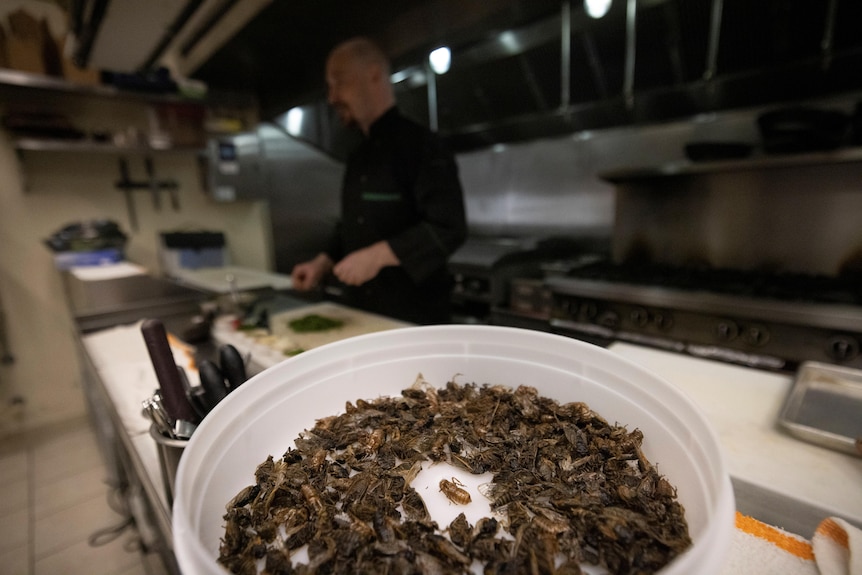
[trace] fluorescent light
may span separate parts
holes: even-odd
[[[612,1],[613,0],[585,0],[585,8],[588,15],[594,18],[601,18],[609,11]]]
[[[515,54],[521,51],[521,45],[515,33],[511,31],[503,31],[498,37],[498,41],[503,48],[510,54]]]
[[[288,111],[285,117],[285,128],[288,133],[293,136],[300,136],[304,113],[302,109],[296,106]]]
[[[408,78],[407,85],[412,88],[414,88],[426,84],[428,81],[427,74],[423,71],[416,71]]]
[[[412,74],[412,70],[408,69],[404,69],[406,70],[401,70],[396,72],[392,74],[390,79],[393,84],[399,83],[409,79]]]
[[[235,147],[241,147],[255,145],[259,144],[259,140],[256,134],[240,134],[233,137],[233,143]]]
[[[449,70],[451,62],[451,52],[449,48],[445,46],[442,46],[432,51],[429,55],[429,62],[432,70],[437,74],[444,74]]]

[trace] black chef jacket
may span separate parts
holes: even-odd
[[[445,323],[449,317],[450,282],[446,267],[447,258],[465,241],[467,230],[462,191],[454,158],[437,135],[402,115],[393,107],[371,125],[367,136],[351,154],[347,161],[342,190],[341,219],[327,253],[335,263],[348,253],[386,239],[402,266],[384,267],[376,277],[362,286],[345,288],[346,302],[362,309],[421,324]]]

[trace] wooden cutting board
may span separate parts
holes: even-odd
[[[301,307],[272,315],[269,319],[270,329],[273,335],[286,337],[296,342],[299,347],[306,350],[347,338],[370,333],[408,326],[412,324],[382,316],[354,309],[334,303],[328,302]],[[288,326],[291,321],[302,318],[314,314],[343,322],[343,325],[337,328],[315,332],[297,333]]]

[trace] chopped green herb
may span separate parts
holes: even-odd
[[[290,321],[288,325],[295,332],[300,333],[324,331],[341,327],[344,323],[343,321],[315,314],[310,314],[303,317]]]

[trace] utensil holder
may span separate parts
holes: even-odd
[[[180,459],[187,444],[188,440],[170,438],[163,435],[156,429],[155,425],[151,425],[149,431],[157,446],[159,463],[165,495],[169,508],[173,506],[173,500],[175,489],[175,483],[177,470]]]

